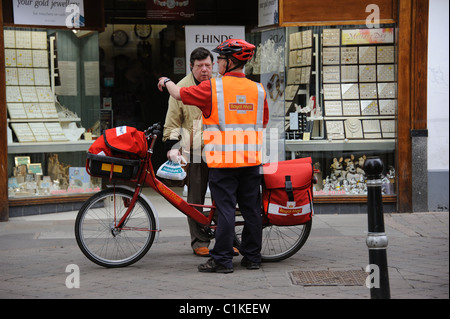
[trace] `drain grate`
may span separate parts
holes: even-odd
[[[289,273],[293,284],[307,286],[364,286],[368,273],[361,270],[333,271],[320,270],[318,271],[294,271]]]

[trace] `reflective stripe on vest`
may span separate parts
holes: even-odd
[[[211,79],[214,97],[212,102],[216,101],[216,108],[209,118],[204,118],[204,132],[205,152],[208,166],[213,167],[238,167],[256,165],[261,164],[262,152],[262,138],[264,107],[265,92],[261,84],[249,80],[244,78],[238,78],[241,85],[246,86],[246,90],[243,96],[232,97],[233,101],[228,96],[228,104],[226,101],[224,90],[223,78]],[[227,85],[237,85],[235,83]],[[245,100],[249,98],[249,103]],[[256,84],[257,93],[255,89]]]

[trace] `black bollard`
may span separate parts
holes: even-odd
[[[368,206],[368,233],[366,243],[369,249],[369,260],[370,268],[374,270],[373,277],[374,281],[370,286],[371,299],[390,299],[390,292],[388,271],[387,256],[386,251],[388,244],[388,239],[385,232],[383,212],[382,193],[382,182],[381,175],[383,171],[383,162],[377,157],[368,157],[364,164],[364,170],[367,176]]]

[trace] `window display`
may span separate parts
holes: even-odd
[[[395,194],[395,158],[397,99],[397,91],[396,48],[394,26],[390,25],[382,26],[378,29],[369,29],[365,26],[347,26],[286,27],[285,43],[285,76],[285,143],[286,159],[311,156],[316,167],[321,172],[317,175],[319,183],[315,185],[315,194],[324,196],[345,195],[351,196],[366,195],[367,189],[363,163],[368,156],[378,156],[382,158],[385,166],[383,178],[383,194],[390,195]]]
[[[84,110],[83,103],[88,104],[84,87],[76,91],[73,99],[55,95],[56,83],[64,79],[55,80],[58,75],[58,62],[70,62],[80,67],[98,55],[98,36],[95,32],[90,38],[80,39],[72,32],[64,30],[55,31],[49,30],[28,30],[11,28],[4,31],[5,45],[5,66],[8,137],[8,194],[10,198],[62,195],[99,191],[100,182],[96,180],[91,180],[85,171],[83,155],[93,141],[84,138],[85,127],[89,128],[99,119],[98,105],[89,105],[90,110]],[[83,56],[79,49],[82,44],[91,49],[92,56]],[[81,71],[76,68],[70,78],[76,81]],[[67,46],[67,51],[58,52],[57,43],[62,47]],[[99,92],[90,92],[94,99],[98,100]],[[79,117],[76,113],[84,115]]]

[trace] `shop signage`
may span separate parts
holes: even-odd
[[[366,44],[389,43],[394,43],[394,28],[381,28],[379,29],[353,29],[345,30],[347,29],[342,30],[342,45],[351,45]]]
[[[195,0],[147,0],[146,4],[146,15],[147,19],[158,20],[180,20],[184,21],[193,19],[195,15]]]
[[[198,47],[203,47],[211,51],[211,50],[215,48],[222,42],[231,38],[240,39],[245,39],[245,26],[208,26],[207,28],[204,26],[185,26],[186,52],[186,61],[190,61],[190,55],[193,50]],[[213,53],[215,62],[213,69],[213,74],[218,75],[217,58],[217,54]],[[189,63],[186,63],[186,72],[190,73],[190,67]]]
[[[185,62],[185,58],[181,57],[175,57],[174,60],[174,74],[184,74],[186,65]]]
[[[69,28],[78,28],[84,25],[84,4],[83,0],[17,0],[13,2],[14,24],[33,25],[58,26],[66,26]]]
[[[277,25],[279,20],[278,19],[278,0],[258,0],[258,26],[261,27],[271,25]]]

